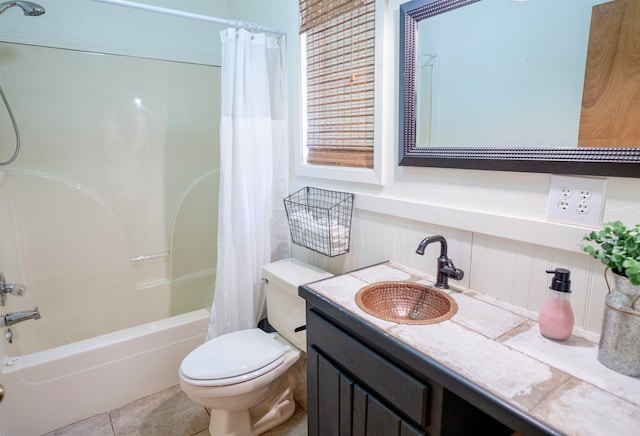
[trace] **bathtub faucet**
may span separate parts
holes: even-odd
[[[26,291],[26,287],[21,284],[7,284],[3,273],[0,273],[0,306],[4,306],[6,303],[6,298],[7,294],[11,294],[17,296],[22,296]]]
[[[0,315],[0,327],[8,327],[26,320],[32,319],[37,320],[41,318],[38,306],[32,310],[22,311],[9,313],[5,315]]]
[[[464,276],[464,272],[460,269],[456,268],[452,260],[448,258],[447,251],[447,243],[445,238],[440,235],[435,235],[423,239],[420,243],[416,250],[416,254],[424,255],[426,246],[434,242],[439,242],[441,247],[440,255],[437,260],[437,279],[435,284],[435,288],[448,289],[448,279],[452,278],[456,280],[461,280]]]

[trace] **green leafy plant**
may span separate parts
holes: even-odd
[[[604,224],[601,230],[597,231],[593,231],[584,236],[584,240],[596,244],[594,245],[582,245],[583,251],[598,259],[615,273],[628,278],[633,285],[640,285],[640,224],[636,224],[634,227],[628,228],[620,221],[616,221]]]

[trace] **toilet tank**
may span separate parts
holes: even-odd
[[[295,329],[306,325],[305,300],[298,296],[298,286],[333,276],[332,274],[318,268],[295,259],[286,259],[263,266],[262,273],[265,283],[265,287],[268,321],[278,332],[282,336],[301,350],[306,352],[306,330],[295,332]]]

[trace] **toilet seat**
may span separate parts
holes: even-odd
[[[292,349],[288,346],[283,344],[276,340],[274,335],[266,333],[259,329],[248,329],[230,333],[214,338],[192,351],[183,361],[180,367],[180,375],[189,383],[201,386],[223,386],[238,383],[256,378],[276,368],[284,362],[284,354]]]

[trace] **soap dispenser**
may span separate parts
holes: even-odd
[[[558,340],[565,340],[569,338],[572,332],[574,324],[574,317],[570,302],[570,271],[563,268],[558,268],[554,270],[547,270],[547,274],[555,274],[549,289],[548,297],[541,309],[539,316],[539,326],[541,334],[548,338]]]

